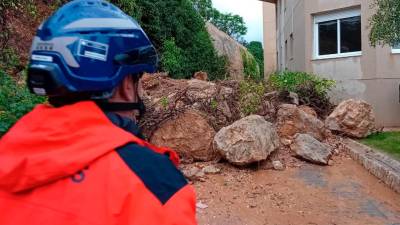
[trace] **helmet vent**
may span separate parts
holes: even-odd
[[[93,5],[95,3],[91,1],[88,1],[87,4],[89,5]]]
[[[101,6],[108,7],[108,4],[104,2],[100,3],[103,5]]]

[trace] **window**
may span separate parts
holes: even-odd
[[[361,14],[359,9],[352,9],[343,11],[315,16],[314,19],[314,58],[317,59],[332,58],[352,56],[357,56],[361,55]]]
[[[397,44],[392,47],[392,53],[400,53],[400,43]]]

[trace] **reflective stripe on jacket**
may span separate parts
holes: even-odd
[[[7,225],[135,225],[195,225],[195,195],[193,189],[175,167],[179,162],[176,153],[168,149],[155,147],[113,124],[101,110],[92,102],[81,102],[76,104],[57,108],[41,105],[25,116],[0,140],[0,225]]]

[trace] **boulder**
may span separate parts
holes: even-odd
[[[230,77],[236,80],[243,80],[245,76],[243,62],[242,53],[250,54],[246,48],[230,36],[220,30],[210,22],[207,22],[206,25],[207,30],[210,35],[211,39],[212,39],[213,45],[219,55],[226,57],[228,61],[227,70]]]
[[[296,134],[301,133],[306,133],[311,135],[315,138],[321,141],[325,139],[326,130],[323,122],[316,117],[310,114],[305,112],[295,105],[288,104],[284,104],[279,107],[277,115],[278,130],[280,137],[288,139],[292,139]]]
[[[174,149],[182,157],[202,161],[209,161],[215,159],[216,155],[212,148],[212,142],[215,135],[215,131],[201,115],[199,112],[192,110],[188,110],[176,116],[176,118],[168,120],[160,125],[158,129],[153,134],[150,139],[150,142],[158,146],[165,146]]]
[[[294,141],[290,147],[292,151],[293,151],[297,154],[296,155],[304,159],[313,163],[320,164],[328,165],[329,160],[333,153],[333,152],[332,148],[328,145],[320,142],[316,139],[310,135],[306,134],[299,134],[295,137]]]
[[[279,138],[275,129],[272,124],[266,121],[263,117],[257,115],[253,115],[244,118],[227,127],[222,128],[216,135],[214,139],[214,149],[220,153],[222,157],[229,161],[232,164],[241,166],[264,160],[274,151],[279,147]]]
[[[375,117],[372,106],[364,101],[351,99],[341,102],[335,109],[328,117],[325,122],[326,127],[331,130],[341,132],[351,137],[359,138],[363,138],[375,132],[376,128],[375,121]]]
[[[312,108],[310,106],[302,105],[298,107],[300,108],[299,109],[310,115],[314,117],[318,117],[318,115],[316,111]]]
[[[196,72],[193,77],[193,78],[198,80],[207,81],[208,79],[208,74],[206,72],[200,71],[198,72]]]

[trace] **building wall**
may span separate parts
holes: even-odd
[[[277,59],[276,38],[277,40],[276,33],[276,8],[275,4],[271,3],[263,3],[263,15],[264,28],[263,32],[264,44],[264,71],[265,77],[267,80],[269,75],[277,70],[276,63]]]
[[[370,7],[372,0],[343,0],[339,1],[325,0],[277,0],[277,43],[278,59],[277,64],[278,70],[284,70],[305,71],[313,73],[336,80],[338,85],[335,90],[331,93],[332,99],[336,102],[349,98],[363,99],[373,105],[376,113],[378,125],[385,126],[400,126],[400,103],[399,95],[400,73],[400,54],[391,54],[391,47],[380,47],[374,48],[369,45],[369,38],[368,21],[370,17],[374,12]],[[318,60],[313,58],[314,38],[313,28],[314,28],[313,16],[354,7],[361,8],[362,44],[362,56]]]

